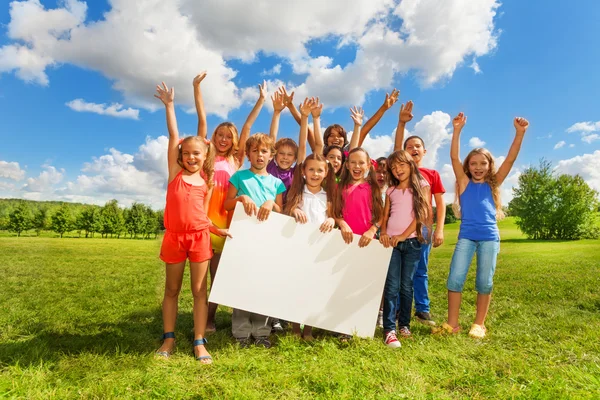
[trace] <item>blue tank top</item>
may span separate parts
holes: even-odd
[[[462,217],[458,239],[468,239],[478,241],[495,241],[499,240],[499,232],[496,219],[496,210],[491,188],[487,182],[481,183],[475,183],[470,180],[460,197],[461,213]]]

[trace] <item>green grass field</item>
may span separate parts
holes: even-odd
[[[461,321],[463,333],[454,337],[433,337],[424,326],[413,324],[414,339],[403,341],[402,349],[390,350],[383,345],[379,329],[374,340],[356,339],[346,346],[333,337],[317,332],[317,340],[309,344],[288,335],[276,336],[273,349],[238,349],[230,335],[230,310],[220,309],[217,322],[218,332],[210,336],[208,348],[216,360],[212,366],[202,366],[192,358],[191,293],[184,283],[177,332],[177,352],[168,360],[155,359],[152,352],[159,347],[162,330],[160,309],[164,276],[163,266],[157,257],[161,240],[63,239],[44,237],[0,237],[0,397],[33,399],[62,398],[141,398],[306,399],[493,398],[600,398],[600,241],[538,242],[525,240],[509,218],[500,224],[503,239],[496,273],[494,294],[487,324],[490,333],[484,341],[471,340],[466,334],[474,315],[474,273],[470,273],[465,292]],[[440,323],[445,317],[446,298],[445,281],[459,225],[447,226],[445,244],[432,252],[430,266],[430,290],[433,314]]]

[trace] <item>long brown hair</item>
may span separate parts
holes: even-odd
[[[426,195],[421,184],[424,179],[412,157],[406,150],[400,150],[391,154],[387,159],[388,184],[394,191],[401,182],[393,175],[392,168],[395,164],[404,163],[410,166],[410,176],[408,186],[412,193],[413,201],[413,211],[416,222],[416,229],[417,239],[423,244],[426,240],[422,234],[422,227],[428,220],[430,210]]]
[[[193,141],[199,143],[205,153],[205,159],[202,166],[201,174],[209,189],[214,186],[214,166],[216,150],[213,143],[198,136],[190,136],[183,139],[180,144],[177,161],[178,164],[181,168],[185,169],[182,158],[182,148],[185,143]]]
[[[332,130],[335,129],[339,132],[342,137],[344,141],[344,143],[342,147],[345,147],[348,143],[347,134],[345,130],[341,125],[337,124],[333,124],[333,125],[328,126],[324,132],[323,137],[324,145],[328,147],[328,143],[327,141],[330,135]]]
[[[333,169],[322,154],[312,154],[307,156],[304,162],[298,164],[295,169],[291,186],[288,191],[286,204],[284,208],[284,214],[291,215],[296,208],[302,204],[304,188],[306,183],[305,174],[304,170],[307,162],[312,160],[324,163],[327,172],[323,181],[325,184],[327,196],[327,201],[328,205],[331,204],[333,196],[333,188],[335,188],[335,174]],[[327,210],[327,215],[330,215],[331,210]]]
[[[239,162],[235,155],[237,153],[239,144],[239,136],[238,131],[235,125],[231,122],[221,122],[215,129],[212,135],[211,140],[212,144],[216,147],[216,134],[218,130],[222,127],[228,128],[232,136],[232,145],[230,149],[225,153],[224,157],[231,163],[237,167],[239,167]]]
[[[469,170],[469,163],[471,158],[475,155],[479,154],[485,156],[489,164],[489,168],[483,180],[490,185],[496,210],[496,219],[499,220],[504,218],[504,213],[502,209],[499,184],[497,183],[495,163],[492,155],[486,148],[475,148],[465,157],[463,164],[463,171],[471,181],[472,176]],[[460,200],[458,182],[456,182],[455,199],[452,207],[455,214],[459,219],[461,217],[460,206]]]
[[[377,183],[375,171],[372,163],[367,151],[360,147],[356,147],[350,151],[343,166],[342,165],[343,170],[341,175],[339,184],[337,185],[333,199],[333,217],[338,219],[343,218],[342,214],[344,207],[343,191],[350,185],[352,177],[347,167],[348,161],[352,154],[358,152],[363,152],[367,159],[367,163],[369,167],[369,172],[367,177],[365,180],[369,183],[372,194],[372,202],[371,206],[372,216],[371,222],[374,224],[378,222],[383,215],[383,205],[380,188]]]

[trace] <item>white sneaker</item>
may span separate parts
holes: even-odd
[[[397,338],[396,333],[394,330],[387,332],[387,334],[385,334],[384,342],[387,347],[393,348],[397,348],[401,347],[401,344]]]

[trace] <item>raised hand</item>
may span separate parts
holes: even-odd
[[[263,84],[261,86],[260,84],[258,85],[259,91],[259,98],[261,99],[265,99],[267,96],[267,85],[266,80],[263,80]]]
[[[398,90],[394,88],[391,94],[386,93],[386,96],[384,102],[382,106],[385,110],[387,110],[393,106],[397,101],[399,96],[399,92]]]
[[[174,87],[173,87],[169,90],[165,83],[163,81],[162,83],[162,87],[159,85],[157,85],[157,92],[158,93],[153,96],[157,98],[166,106],[174,102],[175,92]]]
[[[467,118],[462,111],[453,119],[452,123],[454,130],[456,130],[460,131],[465,125],[467,121]]]
[[[207,71],[201,71],[193,80],[193,86],[195,87],[199,87],[199,86],[202,81],[206,76],[207,75]]]
[[[524,118],[520,117],[516,117],[514,120],[514,126],[518,135],[524,135],[529,126],[529,121]]]
[[[410,99],[406,104],[402,104],[400,108],[399,118],[400,122],[406,123],[412,120],[413,116],[412,111],[413,107],[413,103]]]
[[[302,116],[307,117],[311,114],[311,110],[313,106],[314,102],[314,99],[305,98],[304,102],[301,104],[299,109]]]
[[[286,107],[292,104],[293,104],[293,102],[294,92],[293,92],[290,94],[288,94],[285,87],[283,86],[281,86],[278,90],[283,96],[283,103],[284,103]]]
[[[356,125],[362,126],[364,115],[364,111],[362,107],[358,107],[354,106],[354,107],[350,109],[351,113],[351,117],[355,124]]]
[[[273,104],[274,111],[280,112],[286,108],[286,106],[283,100],[283,94],[278,91],[275,91],[271,97]]]
[[[323,106],[322,102],[321,104],[318,96],[317,98],[313,98],[313,104],[311,108],[311,112],[313,119],[315,118],[319,118],[321,114]]]

